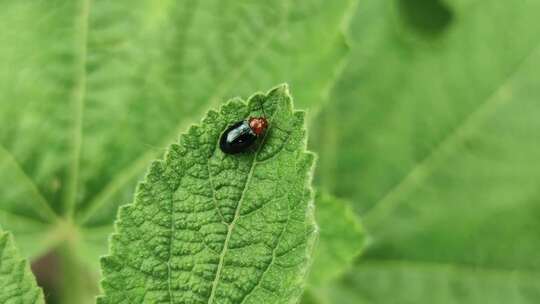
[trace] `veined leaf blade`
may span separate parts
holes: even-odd
[[[22,258],[11,234],[0,229],[0,303],[11,304],[45,304],[42,291],[38,286],[26,260]]]
[[[111,239],[111,253],[102,262],[104,296],[99,298],[99,303],[293,303],[301,294],[315,233],[310,185],[314,156],[306,151],[306,136],[304,126],[304,112],[293,111],[291,100],[286,86],[281,86],[265,94],[254,94],[247,104],[240,100],[231,101],[221,108],[220,112],[211,111],[199,126],[194,126],[182,136],[179,144],[171,146],[165,160],[153,163],[144,182],[140,184],[134,203],[121,208],[116,227],[117,231]],[[224,155],[217,146],[218,138],[227,125],[257,114],[269,117],[270,127],[266,136],[254,151],[238,155]]]

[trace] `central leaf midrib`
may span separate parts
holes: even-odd
[[[218,285],[224,261],[225,256],[228,248],[228,244],[233,231],[237,220],[240,216],[240,210],[252,178],[255,167],[257,163],[257,158],[264,145],[267,136],[263,137],[259,146],[254,154],[252,163],[246,179],[240,198],[236,207],[235,212],[233,219],[229,225],[225,241],[221,252],[215,277],[213,281],[211,290],[210,295],[208,300],[208,304],[212,304],[215,297],[215,293]],[[273,119],[279,110],[279,104],[270,118],[269,119],[270,123],[266,134],[269,134]]]
[[[256,160],[259,150],[254,156],[253,161],[244,186],[241,196],[237,205],[233,219],[229,225],[226,237],[221,254],[220,255],[215,277],[213,281],[211,290],[208,302],[208,304],[212,304],[215,297],[215,293],[218,285],[222,269],[225,256],[228,248],[228,244],[231,236],[234,229],[235,224],[240,215],[241,208],[245,195],[246,191],[249,186],[253,173],[255,167],[257,162]]]

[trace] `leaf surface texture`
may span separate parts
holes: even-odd
[[[187,134],[182,135],[179,144],[171,145],[164,160],[153,163],[143,183],[139,184],[134,203],[121,208],[117,225],[117,233],[113,234],[110,255],[102,260],[104,296],[97,303],[294,303],[301,294],[315,234],[315,228],[310,183],[314,156],[306,151],[306,136],[304,126],[304,113],[292,109],[291,99],[286,86],[280,86],[265,94],[255,94],[248,101],[234,100],[223,106],[219,112],[210,111],[200,125],[192,126]],[[237,155],[225,155],[217,146],[220,135],[227,127],[240,120],[261,115],[268,117],[270,126],[266,135],[252,151]]]
[[[0,302],[7,304],[45,304],[42,291],[37,285],[34,277],[26,260],[22,258],[11,234],[0,229]]]

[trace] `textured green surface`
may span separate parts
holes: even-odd
[[[139,185],[134,203],[121,208],[111,243],[110,255],[102,260],[104,279],[102,285],[105,295],[99,299],[98,303],[294,303],[301,294],[315,236],[315,226],[310,186],[314,156],[306,151],[306,138],[303,112],[293,111],[290,97],[286,86],[280,86],[266,94],[254,94],[247,103],[236,99],[223,106],[219,112],[210,111],[200,126],[192,126],[187,134],[182,135],[179,144],[170,147],[164,160],[153,163],[144,182]],[[226,155],[216,146],[222,131],[231,124],[248,117],[265,114],[269,119],[270,127],[266,136],[252,152],[238,155]]]
[[[242,96],[287,81],[296,93],[299,106],[315,108],[326,96],[347,49],[340,32],[348,7],[357,2],[352,0],[328,1],[319,0],[295,1],[288,0],[268,1],[240,0],[236,1],[202,0],[173,1],[135,0],[96,1],[86,0],[69,1],[59,0],[16,1],[0,0],[0,28],[8,29],[0,32],[0,181],[5,187],[0,193],[0,222],[15,235],[26,255],[34,256],[43,252],[67,235],[79,242],[80,254],[87,256],[89,261],[97,261],[96,256],[106,251],[106,239],[111,230],[118,205],[129,202],[136,184],[150,161],[162,154],[166,146],[176,140],[180,130],[184,130],[208,109],[234,96]],[[76,219],[69,231],[63,231],[63,221],[56,225],[57,216]]]
[[[540,249],[540,193],[538,189],[540,144],[540,87],[538,82],[540,63],[540,28],[538,24],[540,1],[445,1],[452,15],[448,28],[428,35],[408,23],[403,6],[419,2],[366,0],[355,18],[350,33],[353,42],[352,59],[332,97],[338,104],[324,110],[318,125],[323,126],[314,140],[321,139],[313,148],[321,154],[320,181],[342,197],[352,198],[372,239],[363,259],[351,276],[355,282],[348,291],[370,303],[537,303],[540,268],[538,253]]]
[[[0,229],[0,303],[5,304],[44,304],[43,294],[40,288],[38,288],[34,277],[31,272],[27,261],[21,257],[20,253],[16,247],[11,234]]]

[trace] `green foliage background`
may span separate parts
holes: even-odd
[[[0,225],[13,234],[22,254],[34,262],[33,267],[49,303],[93,303],[99,277],[98,257],[107,252],[107,242],[118,206],[132,201],[133,191],[151,160],[163,154],[164,148],[208,110],[237,95],[244,97],[283,82],[289,83],[296,107],[309,109],[310,148],[319,155],[315,186],[327,193],[317,198],[321,239],[304,303],[537,303],[540,299],[540,169],[537,164],[540,153],[540,48],[540,2],[533,0],[400,0],[204,1],[4,0],[0,5]],[[336,214],[335,222],[349,223],[350,229],[333,223],[327,213]],[[366,236],[363,256],[358,255],[365,241],[357,222],[362,222]]]

